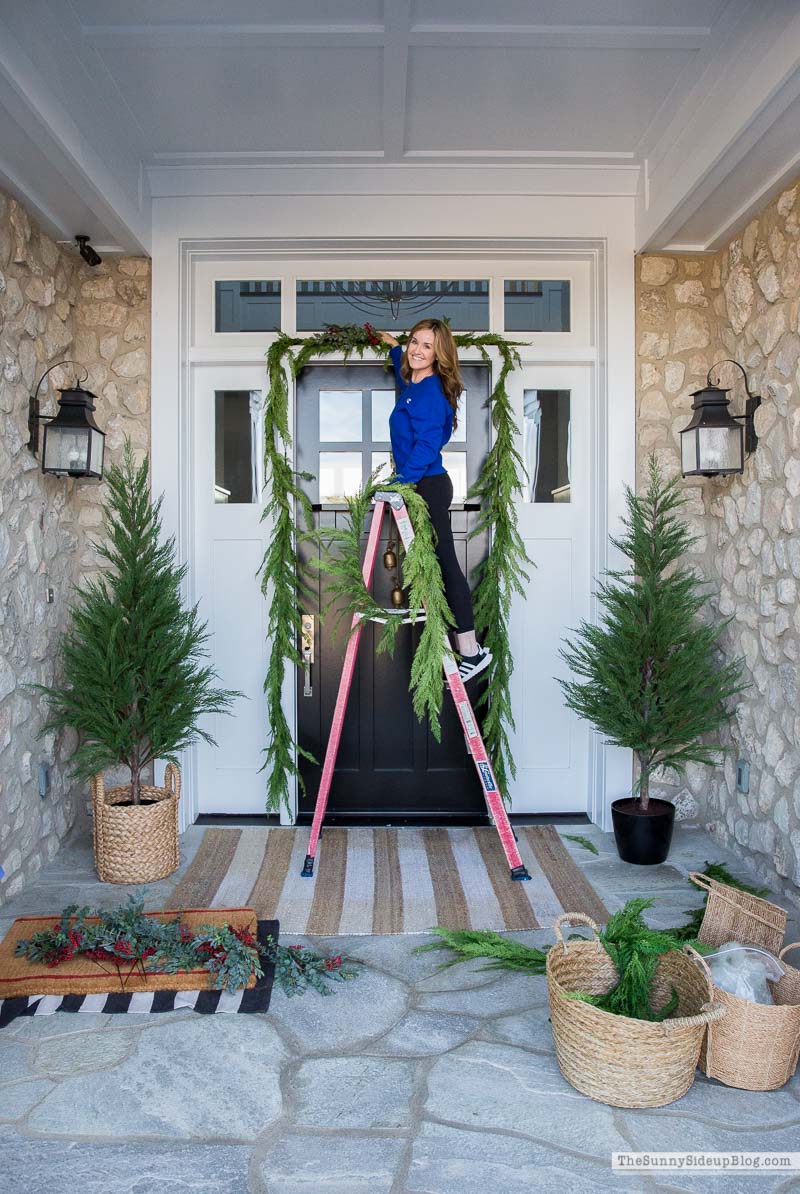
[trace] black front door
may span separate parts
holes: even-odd
[[[404,626],[397,632],[394,656],[375,653],[381,628],[369,623],[363,630],[328,807],[328,821],[454,819],[473,824],[487,818],[483,797],[449,693],[444,692],[441,743],[414,716],[408,688],[412,656],[421,628]],[[364,483],[376,466],[389,461],[388,417],[395,398],[393,376],[377,364],[309,365],[298,378],[296,432],[298,469],[314,474],[315,480],[306,484],[317,526],[335,526],[348,516],[341,497]],[[319,610],[326,605],[324,576],[307,569],[315,589],[315,603],[304,602],[306,611],[315,615],[315,655],[308,687],[302,674],[298,678],[298,742],[321,762],[319,767],[301,760],[301,774],[307,787],[299,802],[299,821],[308,823],[313,812],[340,679],[348,628],[331,613],[321,623]],[[489,445],[488,369],[480,364],[462,367],[466,389],[461,401],[459,437],[446,446],[445,465],[454,480],[455,496],[450,518],[461,565],[468,577],[488,550],[487,536],[467,538],[477,518],[477,506],[464,504],[465,489],[475,481]],[[372,590],[379,603],[388,607],[395,577],[382,566],[392,521],[386,511]],[[469,686],[473,704],[481,691],[481,676]],[[362,560],[368,528],[362,533]]]

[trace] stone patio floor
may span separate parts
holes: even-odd
[[[365,973],[327,999],[312,993],[289,1000],[276,988],[268,1015],[201,1017],[189,1011],[152,1015],[65,1014],[17,1020],[0,1033],[0,1184],[3,1194],[245,1194],[359,1194],[488,1194],[528,1188],[545,1191],[663,1190],[784,1191],[800,1188],[800,1176],[671,1174],[616,1176],[609,1167],[612,1149],[800,1151],[800,1077],[779,1091],[761,1094],[734,1090],[700,1076],[685,1097],[663,1110],[616,1110],[583,1097],[562,1079],[554,1058],[544,978],[484,971],[469,963],[437,973],[445,954],[412,952],[427,936],[312,939],[312,944],[364,960]],[[567,842],[611,911],[636,894],[656,897],[650,922],[661,927],[684,922],[684,911],[703,899],[685,877],[708,860],[725,862],[734,874],[747,880],[747,870],[701,830],[678,827],[668,865],[644,869],[620,863],[611,837],[592,827],[570,828],[597,844],[599,857]],[[87,835],[76,833],[30,888],[0,910],[2,933],[17,915],[57,913],[69,902],[114,905],[130,890],[96,881]],[[168,907],[171,891],[197,848],[203,830],[193,827],[182,838],[182,866],[177,876],[147,888],[147,907]],[[549,930],[515,934],[532,945],[552,942]],[[794,918],[791,941],[800,938]]]

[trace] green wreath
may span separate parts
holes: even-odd
[[[283,804],[289,812],[289,776],[299,776],[298,756],[315,763],[313,756],[293,741],[283,709],[282,694],[286,663],[302,666],[299,646],[302,598],[311,593],[299,566],[293,504],[305,525],[299,536],[321,537],[312,530],[312,507],[299,482],[313,477],[293,471],[287,458],[292,443],[288,420],[289,391],[286,365],[294,379],[311,359],[331,353],[362,357],[366,350],[389,353],[368,325],[329,325],[322,333],[303,338],[280,333],[266,354],[269,389],[265,410],[265,481],[267,492],[262,518],[272,519],[273,532],[259,569],[262,591],[269,605],[268,634],[272,646],[264,684],[271,733],[262,770],[268,770],[267,809],[277,811]],[[489,554],[476,569],[473,602],[476,631],[493,654],[486,689],[476,705],[485,707],[482,723],[483,736],[501,792],[506,795],[508,778],[517,776],[508,736],[515,725],[510,701],[510,682],[513,666],[508,636],[508,620],[513,592],[523,597],[529,559],[517,527],[514,497],[521,493],[525,467],[514,441],[518,433],[505,384],[509,375],[521,363],[516,344],[495,333],[455,333],[457,348],[477,348],[486,364],[492,364],[488,348],[498,350],[502,364],[489,400],[495,439],[468,497],[480,501],[480,515],[470,537],[491,530]],[[415,550],[406,556],[405,575],[412,609],[427,605],[428,615],[412,667],[411,684],[416,716],[428,715],[437,737],[442,696],[441,637],[452,616],[447,608],[425,503],[411,486],[396,486],[405,498],[415,533]],[[333,575],[332,596],[344,598],[347,611],[366,613],[371,602],[361,580],[360,533],[375,487],[372,483],[348,502],[351,528],[327,535],[327,544],[341,547],[337,557],[330,551],[321,564]],[[387,623],[378,649],[390,646],[397,621]]]

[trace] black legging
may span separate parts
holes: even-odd
[[[433,529],[438,539],[436,551],[443,577],[446,598],[455,619],[457,633],[465,633],[474,630],[474,619],[469,585],[459,565],[455,549],[449,515],[449,508],[453,498],[453,484],[447,472],[421,478],[416,484],[416,488],[427,504]]]

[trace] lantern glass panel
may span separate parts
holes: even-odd
[[[103,472],[104,458],[104,446],[105,436],[102,432],[93,428],[90,431],[90,455],[89,462],[91,475],[101,477]]]
[[[43,470],[67,473],[86,472],[88,460],[90,428],[84,427],[59,426],[54,424],[45,428]]]
[[[696,429],[681,432],[681,467],[683,475],[697,473],[697,450]]]
[[[741,470],[743,465],[742,454],[742,428],[738,426],[728,427],[708,427],[700,426],[697,430],[699,449],[699,465],[701,471],[722,470]]]

